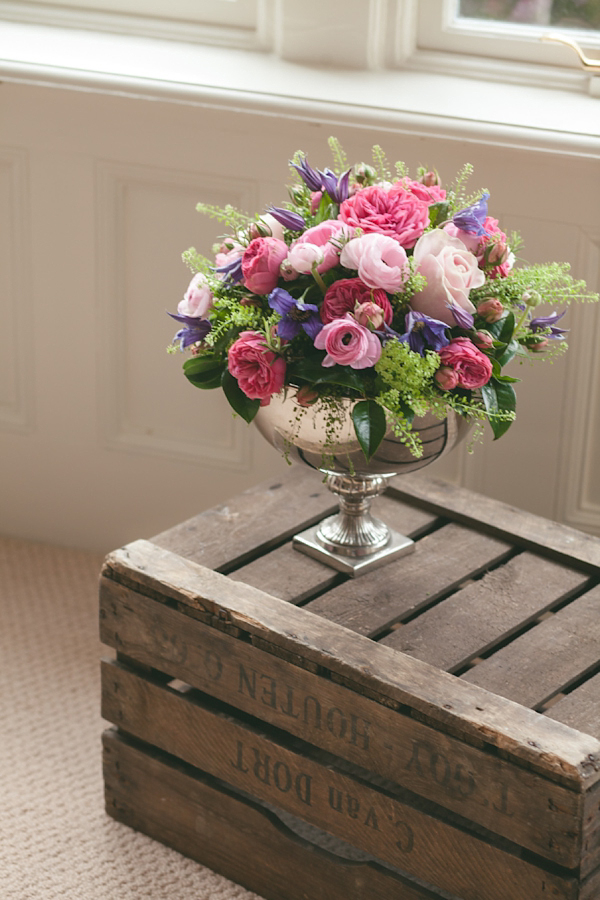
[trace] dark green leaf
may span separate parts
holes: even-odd
[[[232,409],[248,423],[252,421],[258,411],[260,404],[258,399],[249,399],[240,388],[236,379],[226,368],[222,375],[222,386],[226,397]]]
[[[353,408],[352,417],[356,435],[368,463],[379,447],[385,435],[387,427],[385,412],[379,404],[372,400],[365,400],[357,403]]]
[[[185,362],[183,366],[184,374],[193,385],[202,389],[213,389],[221,386],[221,382],[222,374],[226,364],[222,360],[217,360],[213,357],[193,357]]]
[[[445,201],[440,201],[429,205],[429,217],[430,225],[434,227],[439,223],[446,221],[449,209],[449,203]]]
[[[481,388],[483,400],[488,414],[490,425],[494,434],[495,441],[506,432],[512,423],[512,419],[499,418],[497,412],[514,412],[516,408],[516,394],[511,384],[494,379]]]
[[[497,360],[501,367],[505,365],[513,359],[516,354],[520,352],[520,345],[516,340],[511,340],[502,354],[497,357]]]

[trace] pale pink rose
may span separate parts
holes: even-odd
[[[317,225],[306,230],[293,244],[290,248],[290,256],[296,248],[308,245],[316,247],[321,251],[322,258],[317,267],[319,274],[324,273],[339,264],[339,247],[330,241],[340,237],[343,232],[342,224],[336,220],[326,220]],[[292,265],[297,268],[293,261]]]
[[[434,378],[438,385],[443,390],[448,391],[452,390],[458,386],[458,377],[454,369],[446,366],[441,366],[435,373]]]
[[[390,293],[397,293],[406,282],[410,274],[406,252],[395,239],[384,235],[371,233],[352,239],[343,246],[340,258],[341,264],[346,268],[357,270],[359,278],[370,288],[380,288]]]
[[[402,182],[396,182],[387,189],[378,184],[360,190],[341,204],[339,218],[350,226],[361,228],[365,234],[374,233],[391,237],[403,247],[408,249],[414,246],[417,240],[423,233],[429,221],[428,202],[421,199],[413,192],[405,188]]]
[[[383,290],[370,288],[357,278],[335,280],[327,290],[320,311],[322,322],[327,323],[348,313],[353,313],[357,305],[372,301],[383,311],[384,319],[387,324],[391,324],[393,317],[393,311],[387,295]]]
[[[244,252],[242,258],[242,270],[245,286],[255,294],[268,294],[276,287],[279,276],[280,265],[287,256],[288,248],[285,242],[272,237],[266,237],[253,239]]]
[[[476,257],[468,251],[460,240],[439,229],[434,229],[419,239],[414,250],[414,258],[417,265],[417,272],[425,277],[427,281],[426,287],[414,295],[410,302],[412,309],[452,326],[456,324],[451,307],[457,307],[471,314],[475,312],[475,308],[469,298],[470,290],[481,286],[485,281],[484,273],[479,269]]]
[[[361,304],[357,304],[354,310],[354,317],[358,323],[373,330],[377,330],[381,329],[385,321],[384,312],[380,306],[370,300]]]
[[[267,405],[271,396],[281,391],[284,384],[286,367],[284,359],[267,348],[264,336],[256,332],[243,331],[229,349],[228,356],[228,368],[231,374],[237,379],[240,389],[251,399],[261,399],[261,405]]]
[[[482,238],[474,234],[471,234],[460,229],[452,222],[449,222],[442,226],[442,230],[452,237],[459,239],[469,251],[479,259],[480,249]]]
[[[477,309],[477,315],[490,324],[494,323],[500,320],[504,314],[505,311],[502,302],[497,298],[490,298],[480,303]]]
[[[368,329],[356,321],[350,314],[346,314],[343,318],[335,320],[323,326],[314,341],[314,346],[318,349],[325,349],[327,353],[322,365],[328,367],[338,364],[347,365],[355,369],[360,369],[374,366],[381,356],[381,345],[377,337]]]
[[[318,272],[324,261],[324,255],[323,248],[312,244],[297,244],[290,247],[286,260],[282,263],[282,273],[286,278],[285,273],[291,271],[297,274],[310,274],[315,265]]]
[[[475,346],[468,338],[463,337],[454,339],[439,351],[442,366],[452,368],[457,378],[456,386],[469,390],[480,388],[490,380],[493,370],[491,360],[479,350]]]
[[[187,289],[183,299],[179,302],[177,309],[179,315],[202,318],[206,316],[213,304],[213,297],[212,292],[205,276],[203,273],[197,273],[192,279]]]

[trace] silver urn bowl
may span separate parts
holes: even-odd
[[[371,460],[367,462],[355,434],[351,414],[355,401],[341,400],[335,409],[335,425],[332,430],[331,408],[319,402],[307,409],[294,402],[295,388],[287,388],[258,411],[254,421],[262,436],[274,447],[292,461],[300,462],[323,473],[325,482],[338,499],[339,512],[294,537],[293,547],[347,574],[355,576],[414,550],[414,541],[393,530],[370,513],[371,501],[384,491],[390,477],[419,470],[445,455],[465,437],[471,427],[469,421],[454,413],[441,420],[432,414],[414,420],[412,430],[419,435],[423,450],[422,456],[416,459],[408,447],[390,429]]]

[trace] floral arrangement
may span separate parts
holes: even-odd
[[[197,208],[223,222],[226,228],[210,261],[191,248],[182,256],[195,274],[173,317],[182,325],[169,349],[190,351],[183,370],[192,385],[205,389],[221,388],[234,411],[249,423],[274,394],[288,390],[301,409],[325,403],[335,421],[341,398],[355,401],[352,412],[353,426],[366,458],[370,460],[390,426],[417,458],[422,452],[412,420],[429,412],[442,419],[451,409],[475,423],[479,434],[487,421],[496,439],[505,433],[516,416],[515,378],[503,371],[511,360],[553,355],[566,349],[565,332],[558,324],[565,310],[538,311],[539,304],[564,305],[573,299],[599,299],[570,277],[568,264],[515,265],[520,243],[518,235],[507,236],[488,212],[489,193],[482,190],[468,196],[465,186],[473,168],[467,164],[448,188],[443,187],[437,171],[419,168],[414,179],[401,161],[392,170],[381,148],[374,146],[372,163],[349,166],[338,140],[330,138],[334,168],[314,169],[300,151],[290,163],[295,181],[289,187],[289,201],[252,218],[228,206],[223,209],[200,203]]]

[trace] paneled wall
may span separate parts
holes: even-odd
[[[600,187],[598,150],[560,152],[478,131],[470,134],[446,122],[438,138],[434,120],[425,128],[382,117],[380,128],[359,122],[328,122],[326,113],[297,117],[239,105],[235,109],[3,82],[0,95],[0,532],[105,551],[137,537],[148,537],[262,479],[277,476],[288,467],[248,425],[232,418],[221,393],[197,391],[181,375],[182,358],[164,352],[176,328],[164,311],[174,310],[189,280],[180,252],[192,245],[208,253],[220,226],[196,213],[195,202],[232,203],[252,212],[286,199],[287,160],[302,147],[314,165],[330,164],[327,136],[337,134],[353,161],[368,157],[372,143],[382,143],[390,158],[436,166],[449,181],[465,160],[475,164],[474,187],[487,186],[492,196],[490,211],[506,229],[522,231],[528,261],[564,259],[597,290],[600,282]],[[596,462],[600,448],[598,309],[576,308],[567,321],[573,332],[568,357],[518,370],[518,421],[499,443],[487,440],[470,455],[464,447],[429,471],[530,510],[600,533],[600,471]]]

